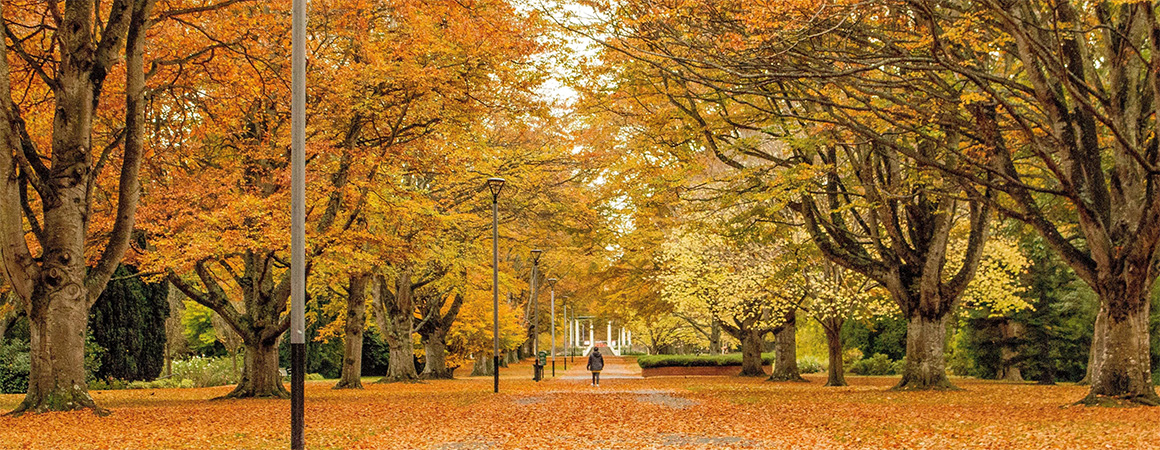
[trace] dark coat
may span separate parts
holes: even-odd
[[[603,357],[598,351],[594,350],[589,356],[587,365],[587,369],[591,371],[599,371],[603,369],[604,365]]]

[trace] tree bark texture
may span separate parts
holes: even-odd
[[[1000,369],[998,378],[1005,381],[1018,382],[1024,381],[1019,365],[1020,354],[1017,350],[1019,341],[1022,334],[1022,325],[1012,319],[1006,318],[999,322],[999,329],[1001,338],[1000,347]]]
[[[908,318],[906,362],[900,382],[894,389],[898,390],[935,390],[958,389],[950,383],[946,374],[944,353],[948,315],[944,314],[936,318],[930,318],[919,314]]]
[[[458,293],[450,296],[445,292],[437,292],[432,295],[423,295],[420,302],[425,313],[422,324],[417,328],[423,342],[426,360],[421,377],[425,379],[453,379],[453,371],[447,365],[446,359],[447,351],[446,337],[455,321],[464,301],[463,295]],[[450,304],[446,305],[447,313],[442,312],[447,298],[451,298]]]
[[[381,275],[377,276],[377,293],[374,304],[375,316],[383,338],[389,349],[388,373],[378,381],[382,383],[391,382],[411,382],[419,380],[414,361],[414,350],[412,337],[414,317],[414,304],[412,275],[409,269],[402,269],[396,276],[394,293],[389,289],[387,280]]]
[[[766,374],[763,369],[763,363],[761,353],[764,341],[763,336],[764,332],[755,328],[750,328],[741,332],[742,350],[742,365],[741,370],[738,376],[747,377],[764,377]]]
[[[828,351],[828,358],[827,381],[826,386],[831,386],[835,387],[848,385],[844,376],[843,346],[840,333],[841,325],[839,321],[836,327],[825,326],[824,329],[826,335]]]
[[[363,337],[365,323],[366,299],[366,290],[371,276],[364,274],[350,276],[348,286],[346,321],[344,328],[344,352],[341,378],[333,389],[362,389],[361,377],[362,369]]]
[[[796,309],[792,309],[786,314],[784,323],[774,332],[775,340],[775,361],[769,381],[784,381],[807,382],[801,375],[797,364],[796,343]]]

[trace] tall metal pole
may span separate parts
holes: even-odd
[[[572,322],[568,320],[568,305],[564,304],[564,326],[566,335],[564,337],[564,372],[568,371],[568,353],[572,351],[568,344],[572,343]]]
[[[539,382],[538,341],[538,324],[538,285],[537,281],[538,277],[538,265],[539,259],[543,251],[535,248],[532,252],[533,265],[531,273],[531,301],[534,307],[532,320],[533,344],[534,372],[533,379]]]
[[[555,300],[554,289],[556,280],[551,278],[550,283],[551,290],[550,315],[551,324],[550,328],[551,332],[551,354],[552,376],[555,377],[556,349],[555,326]]]
[[[498,312],[498,294],[499,290],[498,283],[498,197],[505,180],[498,178],[492,178],[488,180],[488,187],[492,194],[493,226],[493,338],[493,365],[494,369],[493,378],[494,392],[499,393],[499,372],[500,362]]]
[[[291,250],[291,392],[291,447],[295,450],[305,449],[304,430],[304,392],[305,358],[304,311],[305,303],[305,188],[306,64],[306,22],[307,0],[293,0],[292,31],[292,103],[291,107],[292,140],[291,157],[292,161]]]
[[[492,361],[495,369],[494,378],[495,392],[500,393],[500,216],[499,193],[493,193],[492,198]]]

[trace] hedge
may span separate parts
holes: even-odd
[[[738,353],[720,355],[651,355],[638,357],[637,362],[641,368],[666,367],[697,367],[730,366],[742,366],[742,355]],[[763,365],[771,365],[774,360],[774,353],[762,353]]]

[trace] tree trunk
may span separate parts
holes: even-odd
[[[786,321],[779,330],[775,332],[775,362],[769,381],[784,381],[807,382],[801,375],[797,365],[796,356],[796,311],[790,311],[786,317]]]
[[[901,380],[894,390],[951,390],[957,388],[951,384],[946,374],[944,353],[947,321],[947,313],[935,318],[924,317],[919,313],[909,319],[907,331],[907,341],[906,362]]]
[[[1129,299],[1123,292],[1101,292],[1101,309],[1097,317],[1093,340],[1090,391],[1082,403],[1092,405],[1103,404],[1108,401],[1124,401],[1160,407],[1160,401],[1152,382],[1150,363],[1150,337],[1149,324],[1150,304],[1145,293],[1146,289],[1137,291],[1138,298]],[[1115,298],[1116,294],[1121,294],[1121,298]]]
[[[1021,325],[1011,319],[1007,318],[1000,322],[999,326],[1001,338],[1000,349],[1000,364],[999,379],[1006,381],[1016,382],[1020,382],[1024,381],[1018,363],[1019,354],[1016,349],[1018,340],[1021,333]]]
[[[245,343],[245,355],[242,379],[233,391],[222,398],[289,398],[289,392],[284,385],[279,367],[278,338],[268,340],[255,342],[255,339],[247,339]]]
[[[426,361],[422,375],[423,379],[452,379],[453,375],[452,371],[448,369],[446,361],[447,346],[445,340],[445,334],[441,332],[435,332],[428,336],[424,341],[424,345]]]
[[[473,369],[470,376],[492,376],[495,372],[494,364],[492,359],[484,356],[478,356],[473,365]]]
[[[376,315],[382,335],[389,348],[389,360],[388,373],[377,382],[381,383],[417,381],[419,377],[415,368],[413,343],[412,338],[414,315],[412,282],[409,270],[402,270],[396,280],[396,290],[394,295],[387,291],[385,280],[379,281],[380,300],[376,302]]]
[[[835,327],[824,327],[828,346],[828,359],[827,382],[824,386],[848,386],[844,376],[844,367],[842,343],[840,333],[841,325],[839,324]]]
[[[78,285],[68,285],[69,289],[64,289],[45,294],[39,286],[35,294],[49,298],[33,298],[33,305],[43,306],[33,308],[29,314],[31,367],[29,378],[29,386],[24,401],[11,413],[16,415],[26,412],[62,411],[91,408],[102,414],[107,412],[98,407],[88,393],[84,363],[84,344],[88,320],[87,299]]]
[[[344,354],[341,378],[333,389],[362,389],[361,379],[363,344],[363,334],[365,322],[365,293],[369,279],[369,275],[355,275],[350,277],[348,288],[346,319],[344,330]]]
[[[712,319],[710,327],[709,348],[709,355],[721,355],[722,332],[721,325],[716,319]]]
[[[764,377],[766,374],[763,369],[763,363],[761,355],[763,340],[763,333],[755,328],[741,331],[742,343],[742,368],[738,376],[747,377]]]

